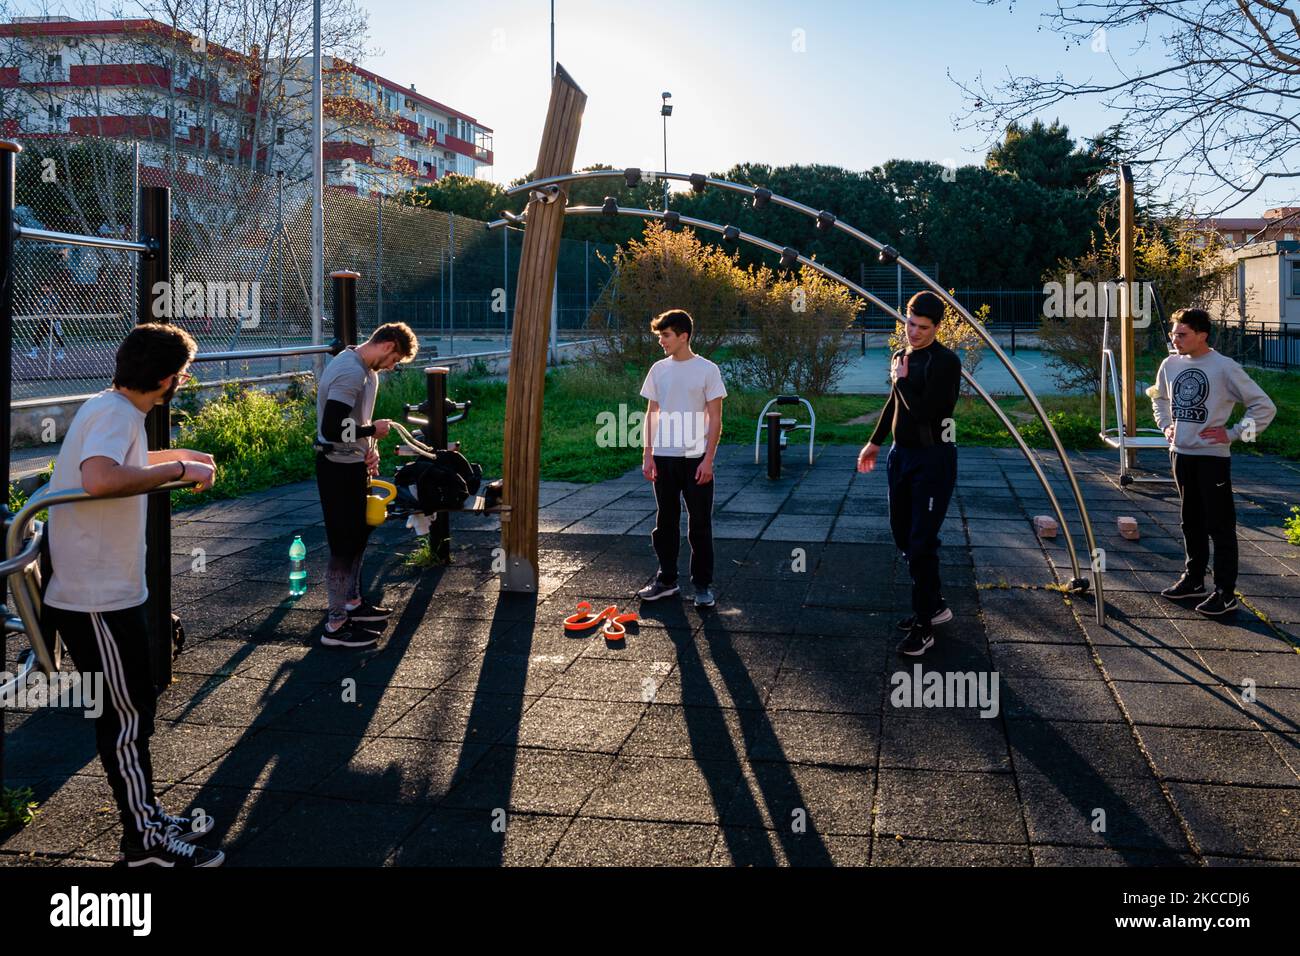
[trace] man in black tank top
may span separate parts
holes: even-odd
[[[944,314],[944,301],[931,292],[919,292],[907,303],[907,348],[895,353],[891,365],[891,393],[870,439],[858,455],[859,472],[874,470],[882,442],[892,431],[893,441],[887,460],[890,518],[895,543],[907,558],[912,582],[912,616],[898,623],[909,634],[898,648],[903,655],[920,656],[934,644],[933,625],[951,620],[953,614],[942,601],[937,538],[956,482],[956,447],[953,415],[961,384],[961,362],[957,355],[935,339]]]

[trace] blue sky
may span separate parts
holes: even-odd
[[[946,75],[995,77],[1008,71],[1050,75],[1059,69],[1074,79],[1113,76],[1113,63],[1085,45],[1067,50],[1064,38],[1040,28],[1041,0],[989,7],[970,0],[786,0],[556,0],[556,55],[589,96],[576,163],[662,168],[661,90],[672,91],[675,110],[668,124],[669,169],[680,171],[718,171],[743,160],[773,164],[824,163],[862,169],[892,158],[980,161],[985,150],[980,133],[953,130],[952,117],[962,106],[958,90]],[[383,50],[368,66],[477,117],[495,130],[496,181],[505,182],[528,171],[535,161],[546,104],[549,57],[549,0],[479,0],[473,3],[416,5],[407,0],[367,0],[373,44]],[[1113,121],[1097,103],[1077,103],[1058,112],[1076,137],[1095,134]],[[1235,211],[1252,216],[1287,199],[1277,192],[1255,197]],[[792,49],[795,30],[802,30],[807,52]],[[1124,62],[1124,44],[1111,37],[1110,50]]]

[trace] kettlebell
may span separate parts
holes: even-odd
[[[396,497],[397,489],[393,484],[372,477],[369,481],[369,488],[375,488],[386,489],[388,493],[383,497],[371,494],[367,494],[366,505],[366,520],[368,525],[373,527],[382,525],[387,516],[387,505]]]

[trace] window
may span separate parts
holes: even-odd
[[[1300,297],[1300,260],[1292,260],[1290,263],[1290,296],[1295,297]]]
[[[62,68],[62,58],[61,54],[47,54],[47,68],[52,71],[60,71]]]
[[[275,139],[276,145],[285,145],[285,131],[283,127],[276,126],[276,137]]]
[[[62,118],[62,104],[61,104],[47,106],[47,114],[48,120],[52,125]]]

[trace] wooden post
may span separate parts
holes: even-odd
[[[172,680],[173,634],[171,591],[171,515],[170,494],[153,494],[148,497],[146,537],[147,541],[146,574],[148,597],[146,614],[150,625],[149,644],[153,681],[158,693],[169,686]],[[137,305],[137,325],[165,321],[155,314],[156,286],[164,283],[173,295],[170,251],[171,207],[169,187],[142,186],[139,191],[138,239],[154,244],[152,252],[138,256]],[[148,413],[145,426],[149,450],[165,450],[171,447],[171,411],[169,401],[156,406]]]
[[[1118,296],[1121,345],[1120,378],[1123,425],[1127,437],[1136,437],[1136,387],[1133,295],[1136,287],[1134,183],[1130,166],[1124,163],[1120,167],[1120,267],[1121,283]],[[1136,450],[1127,450],[1127,467],[1136,466]]]
[[[548,346],[551,304],[568,190],[561,186],[553,202],[530,199],[516,286],[515,318],[508,380],[503,462],[504,502],[510,510],[502,514],[502,540],[506,563],[501,589],[505,591],[536,593],[538,582],[538,523],[542,405]],[[538,179],[572,172],[586,96],[558,63],[552,82],[551,98],[533,178]]]

